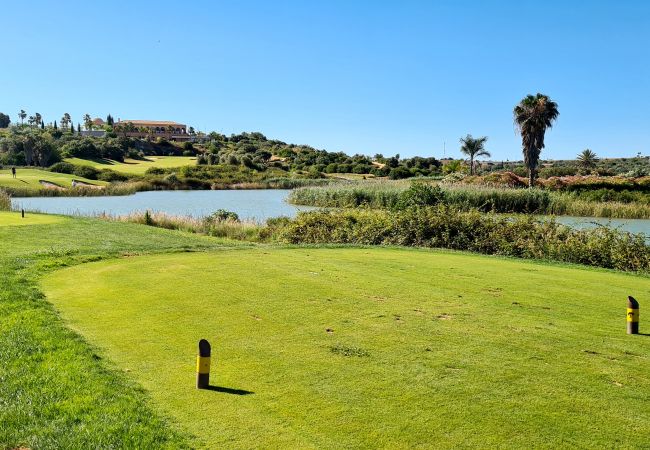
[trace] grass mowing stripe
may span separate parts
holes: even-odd
[[[650,299],[650,278],[616,273],[436,251],[375,248],[269,248],[211,253],[149,256],[88,264],[53,273],[44,280],[45,291],[69,323],[142,384],[160,407],[212,447],[248,448],[252,446],[331,447],[425,446],[528,447],[584,446],[589,447],[639,447],[650,441],[650,413],[645,406],[650,397],[648,336],[625,336],[625,299],[630,292]],[[221,387],[251,391],[249,396],[194,389],[194,359],[197,339],[206,337],[214,344],[212,382]]]

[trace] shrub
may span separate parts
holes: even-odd
[[[163,181],[167,184],[172,187],[176,186],[180,184],[180,180],[179,179],[175,173],[170,173],[163,178]]]
[[[76,166],[73,164],[65,162],[58,162],[49,167],[49,171],[58,173],[73,174]]]
[[[90,166],[82,165],[75,165],[72,174],[76,175],[76,176],[85,178],[93,180],[97,180],[100,171]]]
[[[400,194],[400,196],[397,207],[402,209],[415,206],[432,206],[437,204],[444,200],[444,193],[440,187],[420,182],[414,182],[408,189]]]
[[[408,178],[412,175],[410,171],[404,167],[400,166],[390,170],[388,176],[391,180],[395,180]]]
[[[126,181],[130,178],[126,175],[109,169],[104,169],[99,172],[97,178],[98,180],[110,182],[121,182]]]
[[[373,245],[397,245],[455,249],[481,253],[526,258],[545,259],[629,271],[650,272],[650,248],[643,235],[635,235],[605,227],[587,230],[571,229],[552,220],[543,221],[530,216],[512,218],[493,214],[483,214],[476,210],[464,212],[443,205],[434,207],[409,208],[401,211],[367,210],[326,211],[301,213],[280,232],[281,238],[292,244],[320,244],[331,243]]]
[[[224,221],[235,221],[235,222],[239,221],[239,216],[234,212],[223,209],[219,209],[210,215],[204,218],[204,222],[209,223]]]
[[[159,167],[150,167],[145,171],[145,175],[163,175],[167,173],[167,170],[163,168]]]

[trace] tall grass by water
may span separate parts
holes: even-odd
[[[650,205],[643,203],[604,202],[583,200],[571,193],[557,192],[541,189],[529,189],[503,188],[463,185],[446,185],[441,187],[439,202],[463,210],[476,209],[483,212],[512,213],[530,213],[534,214],[587,216],[613,218],[646,219],[650,218]],[[391,181],[381,180],[339,184],[317,187],[305,187],[294,190],[288,200],[294,204],[324,207],[354,208],[358,207],[379,208],[393,208],[399,205],[406,191],[416,182],[406,181]]]
[[[126,215],[118,216],[104,215],[99,217],[112,221],[135,223],[173,230],[203,234],[215,237],[254,242],[266,240],[270,237],[269,227],[253,221],[243,221],[236,219],[216,219],[208,217],[200,218],[189,216],[173,215],[162,212],[143,211],[145,212],[136,212]]]
[[[120,182],[112,183],[104,187],[92,187],[80,185],[70,188],[61,189],[53,188],[43,188],[35,189],[31,187],[22,188],[18,187],[8,187],[4,189],[13,197],[86,197],[109,196],[117,196],[132,195],[138,192],[143,191],[155,190],[155,186],[146,181],[136,181],[134,182]]]
[[[4,190],[0,189],[0,211],[7,211],[11,209],[11,205],[12,205],[10,196]]]

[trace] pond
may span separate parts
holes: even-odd
[[[290,190],[263,190],[156,191],[141,192],[127,196],[69,197],[32,197],[16,198],[12,201],[14,208],[57,214],[89,216],[103,214],[116,215],[126,215],[133,212],[149,210],[163,212],[172,215],[203,217],[219,209],[223,209],[236,212],[242,220],[253,220],[262,222],[269,218],[282,216],[293,217],[300,211],[315,208],[291,205],[285,201]]]
[[[557,216],[556,218],[557,222],[579,229],[592,228],[602,225],[633,233],[637,233],[645,234],[650,240],[650,220],[646,219],[616,219],[589,217]]]

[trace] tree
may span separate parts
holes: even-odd
[[[37,126],[41,124],[42,122],[42,117],[40,113],[35,113],[35,117],[36,123]]]
[[[112,127],[114,123],[114,119],[113,118],[109,113],[106,119],[107,126],[108,125]]]
[[[491,157],[491,155],[485,148],[485,143],[488,139],[487,137],[473,138],[471,134],[469,134],[465,137],[460,139],[461,145],[460,152],[468,156],[470,161],[470,175],[474,175],[474,162],[475,158],[482,156]]]
[[[2,113],[0,113],[0,128],[7,128],[11,122],[9,115]]]
[[[77,132],[80,133],[81,133],[81,125],[79,122],[77,125]]]
[[[56,120],[54,121],[53,122],[53,126],[54,130],[58,130],[58,128]]]
[[[74,129],[74,124],[71,120],[70,122],[70,133],[73,134],[74,134],[75,130]]]
[[[587,170],[593,169],[596,167],[598,159],[596,153],[589,149],[584,149],[577,157],[577,161],[580,168]]]
[[[90,115],[89,114],[85,114],[83,118],[84,122],[84,126],[86,130],[92,130],[94,125],[94,124]]]
[[[64,113],[64,114],[60,121],[61,126],[62,130],[64,130],[68,128],[72,121],[71,122],[71,117],[69,113]]]
[[[21,121],[21,125],[23,125],[24,121],[24,120],[27,116],[27,113],[23,110],[21,109],[18,115]]]
[[[44,121],[41,120],[41,129],[44,130],[45,128]]]
[[[517,104],[513,111],[515,124],[522,138],[522,149],[524,157],[524,162],[528,170],[529,180],[529,187],[534,186],[537,167],[541,151],[545,146],[544,140],[546,130],[552,127],[553,123],[559,115],[558,107],[557,103],[553,102],[548,96],[538,93],[536,96],[528,95]]]

